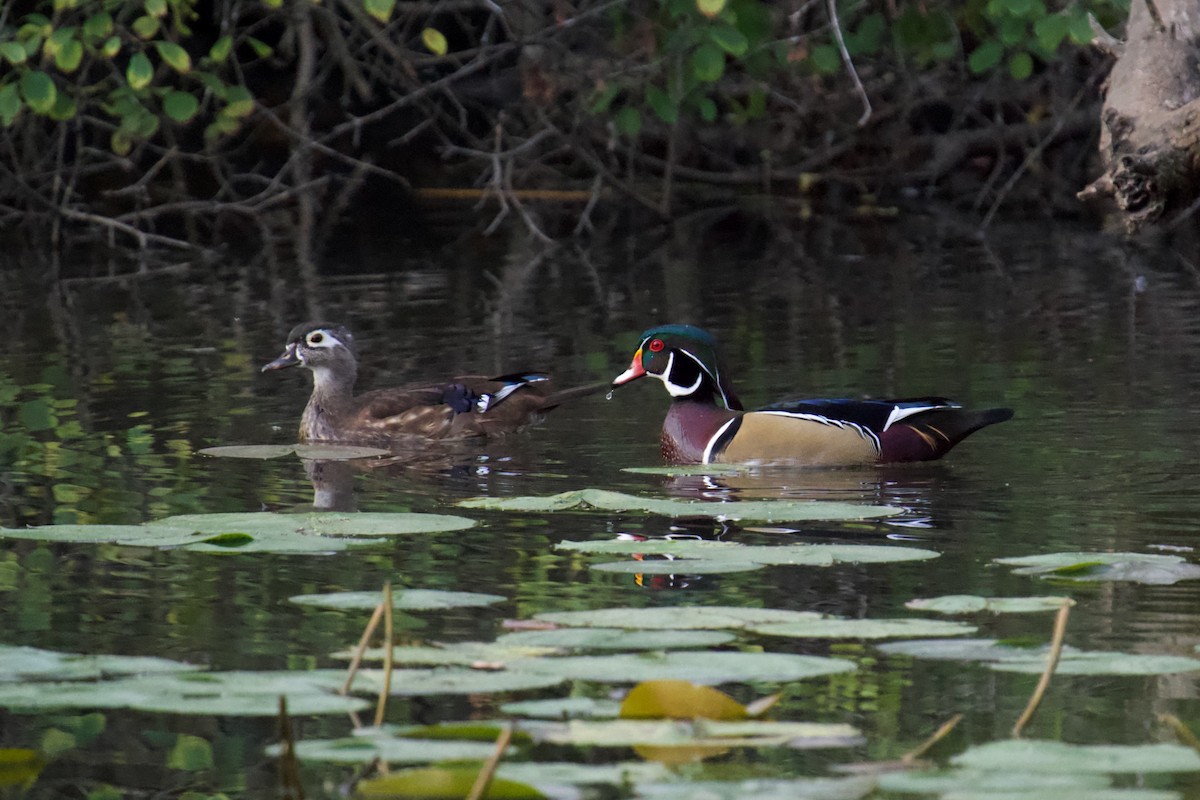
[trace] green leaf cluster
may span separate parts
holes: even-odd
[[[237,131],[254,109],[253,96],[235,77],[231,58],[240,40],[248,45],[246,52],[260,58],[271,54],[271,48],[249,36],[222,36],[204,52],[188,24],[196,19],[198,0],[140,0],[131,3],[114,0],[44,0],[12,27],[0,29],[0,94],[0,126],[13,127],[26,113],[60,122],[97,117],[111,122],[110,148],[118,155],[127,155],[138,142],[153,139],[165,125],[187,125],[204,116],[211,120],[204,131],[208,141]]]

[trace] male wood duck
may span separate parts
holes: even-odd
[[[616,388],[648,375],[661,381],[674,400],[665,419],[660,441],[665,460],[676,463],[711,463],[792,464],[814,466],[843,466],[937,460],[965,438],[982,427],[1010,419],[1014,411],[1006,408],[967,410],[951,400],[935,397],[889,400],[821,399],[787,401],[746,412],[733,391],[718,359],[715,340],[708,332],[690,325],[666,325],[645,331],[628,369],[612,381]]]
[[[297,366],[306,367],[313,375],[313,391],[303,413],[299,430],[300,441],[383,443],[500,435],[518,430],[566,400],[608,388],[602,383],[549,392],[549,376],[537,373],[521,373],[494,377],[458,376],[441,383],[378,389],[355,396],[352,392],[357,375],[356,350],[352,333],[343,324],[320,322],[301,323],[290,332],[282,355],[262,367],[263,372]]]

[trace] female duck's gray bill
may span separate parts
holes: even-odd
[[[262,367],[260,372],[282,369],[299,365],[302,363],[296,354],[297,347],[295,343],[290,343],[286,347],[282,355]]]

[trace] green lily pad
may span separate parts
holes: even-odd
[[[1096,791],[1108,788],[1112,779],[1107,775],[1096,773],[1048,773],[971,769],[884,772],[878,776],[879,786],[882,791],[917,794],[938,794],[968,792],[1008,792],[1041,793],[1058,797],[1058,791]]]
[[[857,800],[870,794],[876,783],[871,777],[850,777],[846,778],[812,778],[791,780],[761,779],[734,781],[685,781],[654,783],[641,783],[634,787],[634,797],[643,800],[742,800],[749,798],[756,800]]]
[[[681,606],[677,607],[647,608],[620,607],[581,611],[547,612],[535,615],[534,619],[568,627],[589,627],[652,630],[670,629],[693,630],[742,629],[758,624],[794,622],[823,618],[821,613],[775,609],[747,608],[732,606]]]
[[[671,465],[621,468],[621,471],[626,473],[675,477],[716,475],[714,476],[744,474],[751,470],[750,466],[727,464],[694,464],[690,465]]]
[[[1065,552],[1051,554],[995,559],[996,563],[1020,567],[1014,572],[1048,578],[1085,582],[1108,581],[1125,581],[1156,585],[1169,585],[1184,580],[1200,579],[1200,565],[1190,564],[1179,556],[1125,552]]]
[[[367,735],[357,735],[336,739],[303,740],[296,742],[295,751],[297,758],[302,761],[344,764],[367,764],[376,759],[391,764],[417,764],[441,761],[482,761],[490,757],[496,746],[490,742],[405,738],[377,732]],[[268,756],[277,757],[281,746],[273,745],[266,750]]]
[[[1044,671],[1046,664],[1047,648],[1041,647],[1035,649],[1011,647],[989,639],[964,639],[960,640],[916,640],[883,644],[878,648],[887,653],[939,660],[980,661],[990,668],[999,671],[1038,674]],[[1084,651],[1065,647],[1055,670],[1057,674],[1094,675],[1149,675],[1170,674],[1200,670],[1200,660],[1181,656]]]
[[[746,546],[735,543],[690,539],[636,541],[627,539],[592,541],[564,541],[556,545],[556,549],[599,554],[628,554],[673,556],[680,559],[702,560],[727,563],[732,567],[726,571],[742,571],[749,567],[732,568],[735,564],[831,566],[838,563],[880,563],[925,560],[939,557],[939,552],[913,547],[874,545],[797,544],[773,546]],[[611,571],[638,571],[630,569],[593,565],[593,568]],[[713,567],[710,572],[722,571]],[[693,569],[691,574],[702,574]],[[681,569],[675,572],[688,572]]]
[[[564,676],[546,671],[535,671],[523,669],[477,670],[458,667],[447,667],[430,669],[396,669],[392,671],[391,694],[401,696],[456,694],[486,694],[548,688],[559,685],[565,680]],[[381,670],[367,670],[358,672],[353,691],[372,694],[378,693],[382,685],[383,675]],[[523,665],[527,662],[517,662]]]
[[[527,717],[556,720],[577,718],[584,719],[603,719],[616,718],[620,711],[620,703],[614,700],[598,699],[586,697],[568,697],[507,703],[501,706],[501,712],[505,714]]]
[[[79,543],[113,543],[118,545],[161,548],[174,547],[209,553],[245,553],[254,552],[308,554],[339,552],[350,547],[375,545],[383,541],[380,536],[460,530],[474,525],[474,521],[462,517],[432,514],[340,513],[281,514],[259,512],[249,513],[181,515],[141,525],[52,525],[21,529],[0,529],[0,538]]]
[[[914,599],[907,602],[905,608],[951,615],[987,612],[996,614],[1053,612],[1059,610],[1064,603],[1072,606],[1076,603],[1071,598],[1052,596],[987,598],[969,595],[949,595],[934,598]]]
[[[676,630],[632,631],[616,628],[563,628],[559,629],[524,631],[506,634],[497,638],[496,646],[523,648],[554,648],[578,650],[661,650],[712,647],[728,643],[736,638],[733,634],[721,631],[703,630]]]
[[[763,681],[777,682],[797,680],[856,670],[854,663],[846,660],[815,656],[754,652],[711,652],[667,651],[601,656],[579,656],[533,659],[512,663],[512,669],[559,676],[563,679],[584,680],[606,683],[637,683],[650,680],[684,680],[702,684]]]
[[[456,666],[469,666],[479,663],[503,663],[517,659],[543,656],[561,652],[554,648],[509,646],[498,643],[468,642],[458,642],[437,646],[398,646],[393,648],[393,663],[401,665]],[[367,648],[362,655],[363,662],[381,662],[385,654],[384,648]],[[354,650],[344,650],[333,654],[334,658],[346,660],[352,658]]]
[[[199,672],[143,676],[96,682],[67,682],[0,684],[0,707],[13,711],[29,712],[68,708],[129,709],[151,712],[202,715],[256,716],[278,716],[280,695],[287,696],[289,713],[298,716],[353,712],[369,706],[367,701],[335,694],[345,677],[341,671],[315,670],[311,671],[223,672]]]
[[[628,786],[645,782],[669,779],[669,771],[664,765],[654,762],[616,762],[608,764],[579,764],[567,762],[502,762],[497,772],[497,776],[538,787],[597,785]],[[546,791],[555,796],[563,796],[559,792]]]
[[[289,513],[250,512],[244,513],[198,514],[172,516],[154,524],[188,529],[209,534],[232,533],[245,533],[254,536],[283,535],[337,537],[349,536],[373,537],[457,531],[475,526],[474,520],[452,515],[409,513],[319,512],[295,514]]]
[[[292,444],[290,445],[233,445],[210,447],[196,451],[201,455],[216,457],[265,460],[278,458],[294,454],[303,459],[338,461],[380,457],[392,455],[390,451],[377,448],[346,445],[324,444]]]
[[[416,589],[393,589],[393,608],[404,610],[435,610],[465,607],[481,607],[501,602],[507,599],[502,596],[482,593]],[[382,602],[382,594],[378,591],[359,591],[301,595],[290,597],[290,602],[330,609],[347,610],[372,610]]]
[[[0,683],[30,681],[92,680],[122,675],[138,675],[198,671],[200,667],[180,662],[154,657],[107,655],[84,655],[37,649],[32,647],[0,645]]]
[[[789,623],[751,626],[750,630],[763,635],[802,638],[876,639],[913,637],[969,635],[977,630],[976,626],[939,620],[913,619],[843,619],[828,617],[820,619]]]
[[[634,746],[747,747],[791,746],[796,747],[844,747],[861,742],[859,732],[850,725],[757,720],[726,722],[707,720],[619,720],[572,720],[564,723],[528,722],[522,724],[535,739],[553,744],[580,746],[621,747]]]
[[[367,799],[374,798],[396,800],[400,798],[420,798],[424,800],[460,800],[469,794],[481,769],[478,765],[451,765],[404,770],[361,781],[355,786],[354,797]],[[530,786],[494,776],[484,797],[493,800],[545,800],[545,795]]]
[[[701,575],[739,573],[763,569],[765,565],[749,561],[688,558],[686,559],[666,559],[607,562],[592,564],[590,568],[598,571],[622,574],[670,575]]]
[[[1051,797],[1055,800],[1181,800],[1182,796],[1179,792],[1163,790],[1120,788],[1090,789],[1055,788],[1048,790],[1041,790],[1042,794],[1021,790],[1014,791],[978,790],[965,789],[948,792],[942,796],[942,800],[1028,800],[1032,797]]]
[[[1015,773],[1168,773],[1200,771],[1200,753],[1187,746],[1172,744],[1123,745],[1075,745],[1051,740],[1004,740],[977,745],[950,759],[952,763],[962,767],[981,770],[1001,770]]]
[[[889,516],[901,513],[902,509],[885,506],[872,506],[826,501],[794,501],[772,500],[723,502],[718,503],[642,497],[598,489],[584,489],[565,492],[554,495],[506,498],[480,497],[463,500],[456,504],[462,507],[517,512],[544,513],[570,510],[623,512],[631,511],[676,517],[685,516],[703,516],[729,520],[750,520],[764,522],[864,519]]]
[[[744,549],[742,545],[732,542],[690,538],[688,539],[613,539],[578,541],[561,541],[555,545],[554,549],[592,554],[659,555],[667,555],[690,558],[714,557]]]

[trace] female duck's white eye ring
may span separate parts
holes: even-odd
[[[321,345],[325,338],[323,333],[319,331],[308,334],[307,340],[308,344],[316,346]]]

